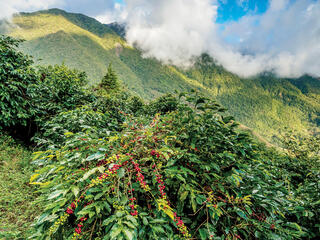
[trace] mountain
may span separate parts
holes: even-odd
[[[164,65],[155,59],[143,58],[139,50],[127,44],[124,38],[124,26],[115,23],[107,25],[101,23],[94,19],[81,14],[68,13],[58,9],[51,9],[32,13],[22,13],[15,16],[10,24],[4,29],[4,23],[0,25],[0,31],[15,37],[26,39],[20,48],[26,53],[34,56],[37,64],[59,64],[63,62],[67,65],[87,72],[91,84],[99,82],[107,70],[107,65],[111,62],[124,85],[133,92],[148,100],[169,92],[196,89],[209,96],[213,97],[224,106],[229,109],[230,114],[236,116],[236,120],[249,127],[270,141],[277,141],[280,132],[287,128],[303,133],[314,133],[319,131],[320,121],[320,80],[307,75],[297,79],[279,78],[269,72],[253,78],[242,78],[227,71],[207,55],[203,54],[191,69],[182,69],[178,67]]]

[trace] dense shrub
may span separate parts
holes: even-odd
[[[40,147],[47,147],[51,145],[58,146],[62,144],[66,139],[68,135],[76,133],[90,131],[96,133],[97,137],[99,137],[112,134],[110,132],[118,130],[119,123],[118,123],[117,119],[112,118],[109,113],[104,113],[99,111],[95,111],[90,107],[88,105],[65,112],[62,112],[56,115],[49,120],[44,123],[42,128],[35,138],[39,148]]]
[[[141,113],[143,112],[144,104],[140,98],[131,95],[125,92],[118,92],[101,96],[95,96],[95,101],[69,111],[59,113],[53,116],[42,124],[41,128],[34,139],[38,145],[38,147],[47,147],[51,145],[58,146],[62,144],[67,139],[66,134],[90,131],[96,133],[97,138],[112,134],[112,132],[119,131],[123,129],[122,125],[126,118],[124,112],[135,114]]]
[[[115,92],[112,94],[108,94],[98,95],[97,100],[91,104],[91,108],[99,110],[103,112],[109,112],[111,113],[113,117],[118,118],[119,122],[124,120],[123,114],[122,116],[121,112],[125,112],[129,114],[140,115],[138,114],[143,114],[144,112],[145,105],[141,98],[134,96],[133,96],[129,93],[125,91],[118,91],[120,92]]]
[[[279,172],[284,182],[290,183],[290,188],[292,191],[290,198],[294,199],[295,202],[292,213],[289,217],[292,219],[296,219],[298,222],[308,233],[309,238],[320,238],[320,208],[320,136],[308,136],[308,137],[295,134],[289,131],[284,135],[283,142],[289,156],[285,158],[277,157],[282,160],[278,162],[277,169],[281,169]]]
[[[103,88],[108,91],[118,91],[120,86],[117,75],[113,69],[111,63],[108,66],[107,72],[105,76],[103,78],[99,86]]]
[[[31,183],[40,186],[39,190],[42,194],[41,200],[47,207],[35,224],[37,231],[33,237],[37,239],[91,239],[222,239],[296,239],[306,234],[293,219],[287,218],[291,213],[294,206],[288,196],[290,192],[274,168],[269,172],[271,160],[260,154],[259,149],[245,134],[237,133],[232,118],[221,116],[218,112],[222,110],[216,103],[195,94],[184,98],[178,103],[175,111],[155,115],[153,119],[138,117],[122,113],[125,119],[122,131],[115,135],[98,138],[90,132],[71,135],[61,148],[34,153],[35,162],[40,168],[31,179]]]
[[[10,127],[18,125],[27,125],[28,120],[36,113],[32,106],[30,96],[28,96],[27,92],[29,85],[36,82],[37,78],[35,73],[31,66],[33,62],[31,58],[23,54],[16,49],[22,41],[14,39],[10,37],[0,35],[0,129],[4,127]]]
[[[0,119],[0,128],[6,128],[10,133],[18,135],[25,135],[24,138],[27,142],[29,137],[33,136],[36,131],[52,117],[61,112],[71,110],[88,103],[92,102],[95,98],[92,94],[88,93],[85,89],[87,82],[86,73],[69,69],[64,65],[60,65],[44,67],[39,67],[37,71],[31,66],[33,62],[31,57],[25,55],[16,49],[22,41],[14,39],[10,37],[0,36]],[[21,127],[28,125],[27,127]]]
[[[172,94],[168,94],[157,98],[157,99],[150,102],[147,108],[147,113],[153,115],[157,113],[161,113],[162,114],[172,111],[176,110],[178,106],[178,102],[176,98]]]
[[[73,70],[68,68],[63,64],[59,65],[44,67],[39,67],[38,73],[39,75],[39,81],[30,88],[28,93],[32,98],[32,104],[36,107],[38,112],[37,119],[40,123],[60,112],[71,110],[88,102],[89,101],[94,99],[94,97],[86,92],[84,88],[87,82],[86,74],[77,70]]]

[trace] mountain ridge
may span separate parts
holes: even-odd
[[[164,65],[155,59],[142,57],[142,53],[126,43],[123,34],[123,28],[115,23],[111,24],[103,24],[94,19],[81,14],[69,13],[59,9],[51,9],[32,13],[24,13],[14,16],[12,21],[16,27],[9,28],[9,35],[26,39],[21,48],[25,53],[33,55],[36,59],[36,64],[59,64],[63,62],[70,67],[86,71],[92,84],[98,83],[106,71],[107,66],[111,61],[124,86],[144,98],[149,100],[166,93],[173,92],[174,90],[185,91],[196,89],[209,96],[216,98],[218,102],[228,108],[230,113],[236,116],[236,120],[251,128],[269,140],[276,141],[279,136],[279,131],[283,131],[287,127],[301,133],[313,133],[319,131],[320,121],[320,80],[306,75],[296,79],[284,78],[278,78],[272,74],[264,74],[250,78],[242,78],[225,70],[222,66],[217,65],[214,60],[205,54],[199,57],[194,65],[188,69],[184,69],[171,65]]]

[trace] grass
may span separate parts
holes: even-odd
[[[16,143],[10,138],[0,133],[0,210],[0,239],[25,239],[30,232],[30,225],[38,214],[40,210],[38,206],[32,205],[32,203],[36,196],[33,187],[29,185],[29,179],[32,173],[32,170],[29,165],[31,152]]]

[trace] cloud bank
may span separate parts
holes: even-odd
[[[80,12],[93,17],[104,23],[109,23],[113,21],[124,21],[128,24],[126,37],[129,43],[138,47],[142,50],[145,57],[154,57],[167,64],[173,64],[181,66],[190,66],[195,58],[204,52],[208,53],[220,64],[230,71],[245,77],[252,76],[265,71],[272,71],[283,77],[297,77],[307,73],[320,77],[320,0],[269,0],[269,7],[265,13],[258,15],[251,12],[237,21],[220,24],[216,23],[219,0],[126,0],[124,5],[111,0],[0,0],[0,19],[9,17],[14,13],[22,11],[33,11],[57,7],[72,12]],[[249,0],[237,0],[236,3],[246,9]]]
[[[46,9],[55,5],[59,6],[63,4],[63,0],[48,0],[44,1],[38,0],[0,0],[0,19],[6,18],[10,18],[13,14],[22,11],[35,11],[41,9]]]
[[[171,63],[179,65],[188,65],[193,57],[198,56],[209,49],[210,41],[215,38],[212,35],[216,29],[214,22],[217,12],[217,6],[212,5],[210,0],[164,0],[160,1],[154,0],[130,0],[126,2],[127,19],[126,17],[127,28],[126,38],[130,44],[134,44],[143,50],[145,57],[155,57],[165,63]]]
[[[270,0],[268,9],[263,15],[249,15],[242,17],[239,21],[220,24],[215,23],[217,16],[218,1],[209,0],[127,0],[125,9],[127,26],[127,33],[126,37],[129,43],[138,46],[143,52],[145,57],[154,57],[166,63],[189,66],[194,58],[204,52],[209,53],[214,59],[228,70],[245,77],[252,76],[265,71],[272,71],[283,77],[297,77],[306,73],[320,76],[320,1],[308,0],[299,1],[281,0]]]
[[[69,12],[82,13],[93,17],[98,16],[104,14],[107,10],[111,13],[114,7],[114,0],[0,0],[0,19],[5,18],[9,18],[15,13],[22,12],[29,12],[51,8],[61,8]]]

